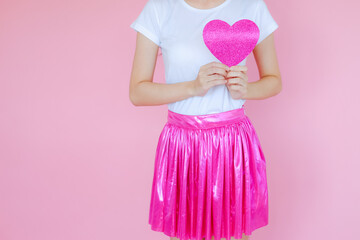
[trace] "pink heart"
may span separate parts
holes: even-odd
[[[239,63],[247,57],[252,51],[255,47],[259,38],[260,33],[257,25],[252,21],[248,19],[243,19],[236,22],[231,26],[227,23],[218,19],[214,19],[216,20],[209,21],[205,26],[203,30],[203,37],[205,44],[213,55],[219,60],[223,63],[230,67]]]

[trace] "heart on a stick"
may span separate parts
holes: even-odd
[[[236,65],[245,59],[252,51],[255,47],[259,38],[260,32],[258,26],[252,21],[248,19],[243,19],[236,22],[231,26],[224,21],[218,19],[214,19],[216,20],[209,21],[205,26],[203,30],[203,37],[205,44],[212,54],[220,61],[230,67]]]

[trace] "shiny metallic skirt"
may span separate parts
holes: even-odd
[[[226,238],[228,240],[232,237],[240,240],[244,234],[251,235],[252,231],[268,224],[268,197],[265,159],[255,130],[249,119],[245,114],[244,107],[234,110],[218,113],[202,115],[184,115],[168,110],[168,119],[160,134],[156,151],[149,214],[149,222],[152,230],[162,232],[168,236],[178,238],[182,240],[205,240]]]

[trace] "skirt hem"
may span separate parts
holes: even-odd
[[[172,234],[166,231],[165,231],[161,228],[157,228],[152,225],[149,223],[151,230],[162,233],[169,237],[175,237],[179,239],[181,237],[176,234]],[[247,236],[251,236],[254,231],[260,228],[262,228],[268,225],[268,221],[267,223],[262,224],[255,227],[249,232],[243,232],[241,233]],[[224,237],[226,236],[221,236],[221,240],[238,240],[243,239],[238,237],[240,236],[230,236],[230,238]],[[203,240],[201,239],[210,240],[216,239],[215,238],[214,234],[213,236],[212,234],[211,239],[206,239],[206,236],[203,236],[199,239],[198,239],[195,237],[191,238],[187,237],[186,240]]]

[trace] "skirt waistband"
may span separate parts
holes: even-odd
[[[203,129],[223,126],[231,124],[242,121],[246,116],[244,107],[232,110],[218,113],[207,114],[203,115],[186,115],[174,112],[168,109],[167,123],[181,127],[195,129]]]

